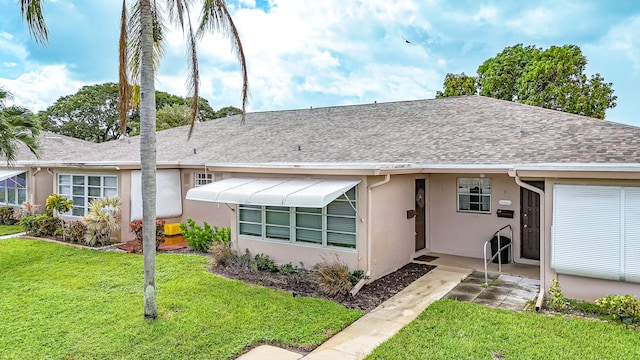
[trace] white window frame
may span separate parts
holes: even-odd
[[[114,196],[118,196],[119,188],[119,184],[118,175],[113,174],[93,173],[58,173],[56,177],[57,183],[57,193],[69,199],[74,200],[74,207],[70,211],[59,215],[75,217],[80,217],[84,216],[89,212],[89,202],[96,198]],[[100,177],[100,185],[89,185],[89,178],[95,178]],[[115,186],[108,186],[105,182],[106,178],[111,179],[115,179]],[[74,185],[74,178],[83,178],[83,184],[78,184]],[[62,177],[69,177],[69,183],[60,181]],[[99,195],[95,191],[90,196],[90,189],[99,189]],[[75,202],[82,197],[82,204]],[[67,185],[68,189],[62,187]],[[82,209],[82,214],[78,213]],[[82,194],[78,193],[82,190]],[[74,191],[78,192],[74,195]]]
[[[201,173],[195,173],[194,176],[194,181],[195,187],[197,187],[212,183],[214,180],[214,174],[212,173],[203,172]]]
[[[347,250],[356,250],[358,237],[357,232],[358,225],[357,198],[357,187],[354,187],[353,196],[346,197],[344,194],[322,209],[293,207],[281,207],[246,205],[238,205],[237,227],[239,236],[255,239],[266,240],[278,242],[332,248]],[[297,226],[297,215],[316,215],[321,217],[321,226],[312,228]],[[331,219],[346,219],[353,219],[353,231],[331,230]],[[354,211],[354,215],[332,214],[329,208],[333,204],[347,202]],[[305,231],[314,231],[321,232],[321,242],[298,240],[298,230]],[[268,213],[287,213],[289,217],[288,225],[271,223],[266,222]],[[352,245],[341,246],[331,240],[332,234],[336,236],[344,235],[353,236],[354,240]],[[274,237],[267,236],[268,228],[288,228],[290,236]],[[256,221],[242,220],[243,211],[260,211],[260,222]],[[244,234],[240,231],[243,225],[253,226],[253,228],[260,227],[260,235]]]
[[[491,214],[492,189],[491,182],[491,178],[481,177],[475,178],[457,178],[456,182],[457,188],[456,192],[457,206],[457,212],[472,213]],[[461,201],[461,197],[469,197],[469,202]],[[482,210],[483,204],[488,204],[488,210]],[[472,197],[478,197],[478,201],[471,201]],[[478,210],[471,208],[475,205],[477,205]],[[478,188],[477,192],[473,192],[475,188]],[[466,203],[469,206],[465,206]]]
[[[20,206],[23,202],[27,200],[28,180],[27,172],[16,175],[0,181],[0,204],[4,206]],[[17,180],[18,177],[24,177],[24,186],[21,186]],[[9,195],[11,192],[13,195],[13,201],[9,201]],[[22,193],[22,200],[20,194]]]

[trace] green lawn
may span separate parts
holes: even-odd
[[[599,321],[575,318],[551,317],[533,313],[521,313],[489,308],[480,305],[449,300],[442,300],[434,303],[423,312],[418,318],[376,349],[367,359],[383,359],[387,360],[404,359],[527,359],[640,359],[640,331],[625,328],[624,326],[604,323]]]
[[[24,231],[23,227],[20,225],[0,225],[0,236],[13,234],[20,233]]]
[[[141,255],[84,250],[62,245],[33,240],[9,239],[0,242],[0,358],[19,359],[105,359],[109,358],[150,359],[225,359],[237,357],[248,346],[264,342],[303,346],[319,344],[362,315],[360,311],[348,310],[336,303],[312,298],[294,297],[287,293],[221,278],[206,272],[206,258],[200,256],[157,254],[157,281],[159,318],[154,321],[144,321],[142,300],[143,268]]]

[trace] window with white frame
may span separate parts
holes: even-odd
[[[195,185],[196,187],[208,184],[213,182],[213,174],[211,173],[195,173]]]
[[[321,208],[283,207],[271,206],[239,205],[238,220],[238,234],[266,239],[286,242],[310,244],[322,246],[350,248],[354,249],[356,245],[357,211],[356,187],[354,187],[325,207]]]
[[[83,174],[58,174],[58,194],[73,200],[73,209],[64,215],[79,216],[83,216],[87,214],[89,210],[89,204],[93,199],[103,197],[118,196],[118,185],[117,176],[113,175]]]
[[[0,181],[0,204],[9,205],[20,205],[26,200],[27,194],[27,177],[26,172]]]
[[[458,206],[458,211],[465,212],[470,212],[491,213],[491,178],[458,178],[457,196]]]

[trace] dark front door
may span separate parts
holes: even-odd
[[[521,257],[528,259],[540,260],[540,196],[536,193],[521,187]],[[539,181],[527,183],[544,190],[544,182]]]
[[[416,212],[415,221],[415,250],[418,251],[423,249],[426,247],[425,224],[425,210],[426,198],[425,179],[415,179],[415,214]]]

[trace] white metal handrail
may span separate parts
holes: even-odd
[[[501,254],[504,249],[509,248],[510,252],[510,261],[513,261],[513,250],[512,246],[513,236],[513,231],[510,224],[500,228],[497,232],[493,233],[489,240],[485,241],[483,254],[484,260],[484,264],[485,284],[488,285],[488,263],[494,260],[497,255],[498,258],[499,272],[502,272],[501,267]],[[497,253],[487,260],[487,246],[491,241],[495,237],[497,237],[498,243],[498,249]],[[509,230],[509,236],[510,242],[504,246],[501,246],[501,236],[502,238],[501,232],[508,228]]]

